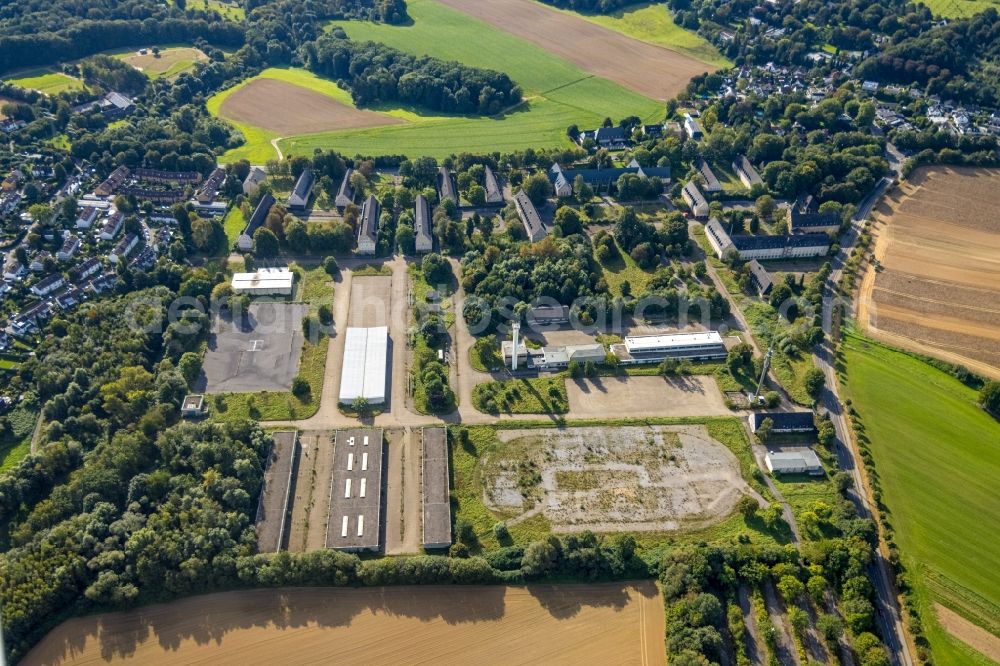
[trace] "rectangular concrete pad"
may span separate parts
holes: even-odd
[[[326,547],[338,550],[356,551],[365,550],[377,551],[382,544],[380,540],[382,525],[383,434],[383,429],[337,430],[334,446],[334,455],[326,538]],[[347,536],[342,536],[343,517],[347,516]],[[358,536],[359,516],[363,516],[363,534]],[[362,470],[364,453],[368,454],[367,470]],[[350,479],[350,497],[345,497],[345,487]],[[363,479],[365,483],[365,497],[359,497]],[[368,436],[368,446],[364,445],[364,438]],[[348,471],[349,459],[352,469]]]
[[[218,318],[214,322],[203,364],[202,376],[199,380],[205,393],[273,391],[288,391],[298,371],[303,342],[302,320],[308,311],[308,305],[265,302],[252,304],[245,320],[241,322]]]
[[[388,326],[391,310],[392,278],[388,276],[353,276],[351,284],[351,294],[347,326],[364,328],[382,326]]]
[[[447,433],[446,428],[422,428],[422,435],[423,544],[425,548],[439,548],[450,547],[452,540],[450,504],[449,497],[449,475]]]
[[[265,467],[263,487],[261,491],[256,518],[256,529],[258,536],[258,552],[277,552],[283,545],[291,486],[291,480],[298,448],[296,431],[273,433],[274,442]]]

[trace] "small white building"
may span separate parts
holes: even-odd
[[[29,289],[35,296],[44,297],[59,289],[65,285],[65,281],[61,274],[51,274],[38,282]]]
[[[91,228],[98,217],[100,211],[95,207],[88,206],[86,207],[81,207],[75,222],[75,227],[78,229],[87,229]]]
[[[414,225],[415,237],[415,250],[419,253],[426,253],[433,251],[433,237],[431,231],[431,216],[429,206],[424,196],[418,194],[415,203]]]
[[[294,282],[294,273],[287,268],[281,267],[279,268],[263,268],[251,273],[235,273],[231,282],[231,286],[235,294],[246,294],[252,296],[279,295],[288,296],[292,294]]]
[[[308,205],[316,180],[315,173],[310,169],[304,169],[297,180],[293,190],[288,199],[288,206],[292,209],[305,209]]]
[[[806,474],[818,476],[823,474],[823,467],[816,453],[809,448],[797,448],[792,450],[768,451],[765,456],[765,463],[769,471],[773,474]]]
[[[339,403],[348,405],[358,398],[365,398],[370,405],[380,405],[386,401],[386,379],[388,344],[388,327],[383,326],[368,328],[346,328],[341,384],[339,395]]]
[[[363,206],[361,213],[359,227],[359,234],[357,242],[357,250],[359,254],[366,255],[375,255],[377,250],[378,233],[380,210],[380,206],[377,200],[374,196],[369,196]]]
[[[682,198],[691,210],[692,214],[695,218],[704,218],[708,216],[710,211],[708,202],[695,182],[691,180],[682,188]]]

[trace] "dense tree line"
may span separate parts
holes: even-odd
[[[561,8],[587,13],[610,14],[629,6],[638,4],[643,0],[542,0],[546,3]]]
[[[411,104],[438,111],[492,115],[521,101],[521,90],[506,74],[429,57],[417,57],[375,42],[355,42],[330,35],[306,44],[302,50],[305,65],[316,73],[343,82],[351,92],[356,103],[360,105],[388,102]]]
[[[1000,55],[1000,14],[992,7],[970,18],[950,20],[946,25],[937,25],[917,35],[912,35],[902,32],[896,34],[890,44],[879,53],[859,65],[856,71],[857,76],[887,82],[924,84],[928,93],[968,102],[996,104],[999,97],[997,87],[1000,82],[992,70]]]
[[[27,31],[3,34],[0,40],[0,71],[39,65],[48,65],[75,59],[109,49],[153,43],[189,43],[201,38],[219,46],[234,48],[243,44],[244,32],[241,26],[224,21],[216,16],[194,19],[165,15],[160,12],[145,19],[81,20],[66,18],[57,30],[50,32]],[[45,3],[49,6],[58,6],[64,3]],[[18,6],[22,3],[9,3],[7,7]]]

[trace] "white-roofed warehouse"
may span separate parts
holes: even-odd
[[[247,294],[252,296],[275,295],[291,295],[294,282],[294,273],[286,268],[264,268],[252,273],[234,273],[231,284],[234,292],[238,294]]]
[[[388,343],[388,328],[384,326],[369,328],[346,328],[344,354],[339,399],[340,403],[349,404],[359,397],[365,398],[369,404],[383,404],[386,399],[386,378]]]

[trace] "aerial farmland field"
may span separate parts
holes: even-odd
[[[401,26],[355,21],[332,22],[331,28],[342,28],[351,39],[378,41],[413,54],[425,55],[503,71],[523,88],[525,102],[494,117],[451,116],[415,108],[377,107],[366,112],[371,119],[373,113],[384,120],[364,126],[340,123],[337,128],[287,127],[278,132],[226,115],[221,103],[239,87],[218,94],[207,103],[210,111],[233,122],[245,134],[247,144],[224,155],[228,161],[245,157],[257,163],[278,156],[270,143],[273,139],[284,155],[311,155],[316,148],[335,149],[345,154],[394,154],[444,156],[459,152],[488,152],[564,146],[570,144],[564,133],[568,125],[596,126],[606,117],[617,119],[633,114],[649,122],[663,117],[663,105],[620,84],[595,75],[563,57],[434,0],[416,0],[407,4],[413,24]],[[299,70],[268,70],[261,76],[275,78],[328,95],[352,107],[350,96],[334,84]],[[659,47],[653,50],[668,69],[676,58],[696,63],[698,72],[715,68]],[[650,46],[623,36],[632,45]],[[687,84],[678,80],[674,94]],[[593,28],[600,29],[583,20],[573,19]]]
[[[95,663],[131,663],[149,665],[206,662],[252,664],[332,663],[347,664],[406,663],[495,663],[500,653],[506,663],[578,664],[583,663],[628,663],[655,666],[666,664],[663,642],[665,619],[662,598],[652,580],[634,583],[572,585],[405,587],[348,589],[342,588],[294,588],[249,590],[203,596],[116,613],[72,619],[55,628],[21,663],[28,666]]]
[[[912,175],[877,216],[875,254],[881,268],[870,267],[860,289],[858,321],[868,334],[895,345],[968,366],[978,373],[1000,378],[1000,195],[1000,170],[963,168],[926,169]]]
[[[994,531],[983,526],[1000,524],[1000,499],[995,491],[995,480],[1000,472],[1000,425],[976,405],[976,393],[949,375],[916,358],[853,333],[846,337],[843,356],[846,393],[864,424],[860,443],[871,451],[902,558],[919,605],[925,630],[939,664],[984,664],[989,662],[949,635],[936,622],[935,604],[943,605],[971,623],[997,634],[1000,603],[1000,570],[994,565],[1000,558],[1000,545]]]
[[[196,63],[207,60],[207,56],[199,49],[191,47],[174,47],[162,49],[156,56],[151,51],[144,54],[130,53],[119,56],[122,60],[143,72],[153,79],[163,77],[172,78],[183,72],[192,69]]]
[[[15,78],[7,79],[7,82],[26,89],[36,90],[42,93],[52,95],[64,92],[84,89],[84,84],[80,80],[62,73],[48,70],[36,70],[18,74]]]

